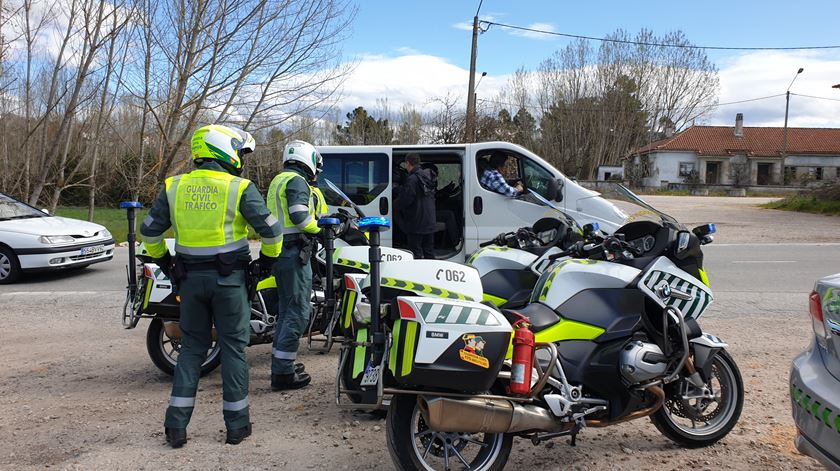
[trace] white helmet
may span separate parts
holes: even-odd
[[[304,141],[296,140],[287,144],[284,150],[283,161],[284,165],[290,162],[295,162],[303,165],[309,172],[310,177],[315,177],[322,171],[323,163],[322,156],[317,151],[314,146]]]

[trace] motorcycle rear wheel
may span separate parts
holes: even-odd
[[[686,448],[697,448],[711,445],[726,436],[736,424],[742,411],[744,396],[744,388],[740,372],[734,360],[725,350],[721,350],[714,356],[713,363],[712,377],[707,385],[713,387],[713,392],[719,392],[720,400],[712,401],[692,399],[684,400],[667,393],[665,404],[655,413],[649,417],[658,430],[669,439]],[[703,409],[698,415],[698,405]],[[714,404],[714,408],[708,408]]]
[[[506,466],[513,444],[513,435],[501,433],[490,434],[450,433],[435,432],[426,425],[417,403],[417,396],[401,394],[392,398],[386,422],[387,445],[395,467],[401,471],[460,469],[466,469],[472,471],[500,471]]]
[[[177,358],[180,348],[180,342],[169,338],[165,333],[163,321],[156,318],[151,321],[147,333],[147,350],[150,358],[155,365],[163,372],[170,376],[174,375],[175,366],[177,363]],[[220,354],[220,346],[217,342],[213,341],[207,357],[201,366],[200,375],[203,376],[214,370],[219,366],[221,361]]]

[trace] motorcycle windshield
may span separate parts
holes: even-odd
[[[350,207],[354,209],[357,214],[360,218],[365,216],[361,209],[336,185],[328,179],[322,179],[321,181],[326,185],[327,189],[339,198],[345,205]]]
[[[543,205],[550,208],[555,210],[559,213],[556,217],[563,220],[571,228],[578,233],[582,232],[580,225],[570,216],[560,208],[545,198],[535,191],[529,188],[528,192],[539,202]]]
[[[620,226],[636,221],[645,220],[653,221],[676,229],[683,229],[682,225],[673,217],[657,209],[644,200],[622,184],[616,183],[612,183],[603,191],[598,196],[610,202],[616,207],[614,223]],[[578,200],[578,208],[586,208],[586,201],[596,197],[586,197]]]

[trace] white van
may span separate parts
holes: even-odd
[[[479,243],[490,240],[500,233],[531,225],[539,219],[556,213],[528,193],[513,199],[483,187],[479,182],[482,172],[489,167],[488,160],[492,151],[503,151],[509,156],[503,176],[512,184],[517,180],[556,205],[582,225],[596,221],[604,231],[611,232],[618,227],[613,221],[621,221],[626,216],[616,213],[617,208],[594,192],[580,186],[539,157],[521,146],[504,142],[484,142],[472,144],[398,146],[322,146],[317,148],[325,160],[320,185],[332,210],[342,202],[325,188],[324,179],[330,180],[340,188],[369,216],[384,216],[392,219],[393,229],[382,234],[382,245],[405,248],[405,237],[399,226],[399,217],[394,221],[393,190],[399,183],[406,155],[413,152],[420,156],[421,166],[433,165],[438,172],[438,189],[436,195],[437,224],[435,234],[435,250],[438,258],[462,262],[477,249]]]

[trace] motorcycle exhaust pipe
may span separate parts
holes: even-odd
[[[508,400],[475,398],[462,400],[440,397],[428,398],[418,395],[418,402],[425,419],[432,430],[443,432],[487,433],[507,433],[533,431],[555,432],[570,428],[573,424],[557,422],[548,410],[535,406],[516,404]]]
[[[164,331],[167,337],[174,340],[180,340],[183,334],[182,333],[179,322],[173,321],[164,321]],[[214,342],[218,340],[218,336],[215,326],[211,330],[211,336]]]

